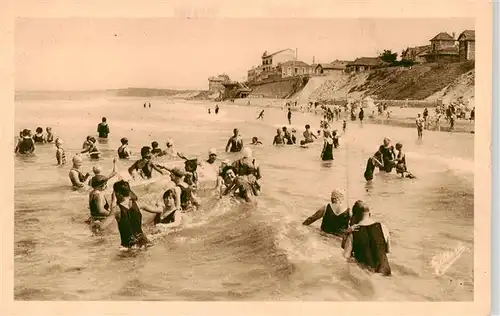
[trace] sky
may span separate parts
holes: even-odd
[[[63,19],[21,18],[15,21],[15,78],[16,90],[79,90],[112,89],[132,87],[176,89],[208,89],[208,77],[225,72],[234,80],[245,80],[248,69],[260,64],[263,51],[272,52],[287,48],[298,49],[298,59],[308,63],[328,62],[335,60],[353,60],[358,57],[376,56],[386,48],[399,53],[407,46],[428,45],[431,38],[441,31],[459,34],[466,29],[474,29],[474,20],[461,18],[433,19],[247,19],[113,18],[67,18]]]

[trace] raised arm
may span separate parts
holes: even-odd
[[[303,222],[303,225],[308,226],[324,216],[326,209],[325,205],[318,210],[318,211],[308,218]]]

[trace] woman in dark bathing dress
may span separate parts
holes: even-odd
[[[121,242],[121,246],[128,249],[137,247],[139,248],[148,246],[150,243],[148,239],[142,231],[142,215],[139,207],[137,203],[137,196],[132,192],[128,182],[122,180],[117,182],[113,186],[114,192],[118,209],[113,211],[114,216],[110,216],[101,223],[95,223],[94,230],[101,230],[107,227],[111,223],[113,218],[117,221]]]
[[[387,256],[390,250],[390,245],[389,232],[386,226],[371,219],[369,207],[363,202],[358,200],[354,205],[352,209],[351,227],[349,228],[342,244],[344,251],[344,257],[349,258],[353,257],[361,265],[371,271],[386,276],[391,276],[391,270]]]

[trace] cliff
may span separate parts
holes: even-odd
[[[255,96],[269,98],[287,98],[296,93],[302,90],[308,83],[309,78],[305,77],[289,77],[291,78],[276,79],[273,81],[266,81],[258,83],[248,83],[248,85],[252,90],[250,94],[251,96]]]
[[[355,74],[340,74],[335,76],[323,77],[323,84],[310,93],[307,85],[298,96],[300,99],[325,101],[342,100],[349,98],[357,99],[370,95],[377,99],[392,100],[421,100],[434,101],[438,99],[448,102],[459,97],[474,98],[474,62],[469,61],[457,63],[416,65],[410,68],[392,67]]]

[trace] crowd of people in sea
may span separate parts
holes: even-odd
[[[72,167],[69,172],[69,178],[72,188],[76,190],[84,190],[90,187],[88,198],[89,217],[86,222],[95,234],[103,233],[110,224],[116,221],[123,249],[141,248],[150,246],[151,242],[144,232],[141,211],[154,214],[154,225],[163,229],[177,227],[181,224],[182,214],[200,210],[203,204],[197,194],[200,182],[197,170],[201,166],[211,168],[216,174],[215,192],[218,197],[230,196],[244,203],[256,203],[258,197],[261,193],[261,169],[250,147],[245,145],[237,127],[226,144],[225,152],[241,153],[239,159],[219,161],[216,149],[210,148],[207,159],[189,158],[176,149],[172,139],[166,140],[166,149],[161,149],[158,141],[152,141],[151,146],[142,146],[139,159],[133,162],[128,169],[128,173],[132,179],[153,179],[154,172],[167,176],[169,180],[165,185],[162,197],[163,204],[147,205],[133,192],[131,183],[123,178],[115,180],[109,199],[106,192],[108,182],[117,175],[117,159],[129,161],[132,157],[127,137],[120,138],[121,145],[117,149],[117,157],[113,159],[113,168],[109,174],[103,174],[102,167],[97,164],[92,167],[92,174],[82,171],[83,159],[86,153],[96,164],[102,156],[97,146],[96,136],[88,135],[80,151],[71,158]],[[384,225],[372,219],[368,205],[362,201],[356,201],[352,208],[343,209],[342,204],[345,195],[342,189],[333,189],[329,202],[304,221],[302,225],[309,225],[322,218],[321,230],[326,233],[335,235],[342,238],[342,247],[347,258],[352,258],[370,270],[385,275],[392,275],[387,257],[390,248],[389,231]],[[340,139],[346,132],[348,111],[342,118],[341,112],[322,105],[323,118],[320,122],[320,129],[314,132],[309,124],[305,125],[300,147],[307,148],[322,137],[323,144],[320,156],[322,161],[334,161],[334,150],[340,146]],[[368,158],[364,176],[367,181],[373,181],[375,169],[389,174],[395,169],[397,174],[405,178],[415,178],[407,169],[403,146],[400,142],[394,146],[387,136],[373,156]],[[39,126],[34,136],[28,128],[21,131],[15,152],[24,155],[34,154],[36,145],[55,143],[57,164],[62,166],[66,164],[66,154],[62,139],[54,136],[50,127],[46,127],[46,134]],[[297,129],[284,127],[278,128],[272,144],[276,146],[297,145]],[[107,120],[104,116],[97,127],[97,135],[100,141],[106,141],[111,133]],[[166,166],[158,162],[157,157],[167,157],[184,160],[184,168]],[[342,121],[342,133],[330,128],[334,119]],[[287,105],[287,124],[292,125],[292,115],[291,106]],[[254,135],[250,144],[255,146],[264,144]],[[260,110],[257,120],[264,120],[264,110]],[[357,116],[362,124],[363,117],[363,107]],[[213,113],[219,114],[218,104]]]

